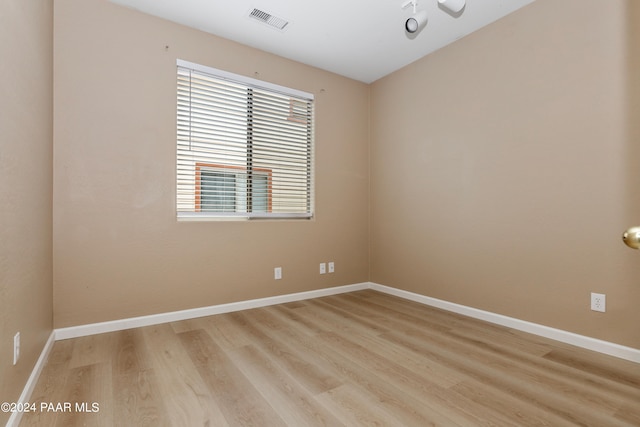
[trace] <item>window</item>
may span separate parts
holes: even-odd
[[[312,156],[313,150],[313,95],[179,60],[177,65],[177,149],[176,202],[178,218],[310,218],[313,214]]]
[[[211,164],[196,163],[196,184],[195,205],[197,210],[201,212],[246,212],[248,202],[247,193],[248,180],[246,169],[241,167],[233,167]],[[272,212],[271,171],[266,169],[254,168],[252,181],[251,202],[253,212]]]

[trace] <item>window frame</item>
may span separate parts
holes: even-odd
[[[177,59],[178,82],[177,93],[177,116],[176,215],[178,220],[305,219],[313,219],[315,214],[315,149],[314,124],[315,96],[310,93]],[[267,147],[268,152],[277,152],[279,157],[264,164],[254,164],[250,157],[244,166],[237,162],[223,163],[199,154],[198,149],[192,147],[191,132],[192,120],[191,116],[192,88],[191,76],[193,72],[197,83],[203,74],[225,87],[227,83],[232,87],[238,85],[245,88],[249,97],[247,107],[247,123],[252,123],[252,96],[254,89],[271,98],[289,102],[278,111],[287,112],[273,127],[260,128],[269,139],[260,141],[258,147]],[[247,209],[240,212],[218,212],[202,209],[202,168],[208,168],[223,173],[233,171],[246,174],[248,185],[246,193]],[[252,174],[267,176],[267,211],[252,212]],[[292,126],[300,125],[295,131],[298,135],[296,151],[291,151],[289,139]],[[249,157],[253,151],[252,125],[248,124],[246,144]],[[298,155],[296,162],[287,166],[291,159]],[[211,140],[211,147],[217,147],[218,141]],[[264,198],[262,200],[259,209],[264,209]],[[293,125],[283,126],[287,121]],[[190,103],[185,111],[185,102]],[[257,122],[264,126],[268,122]],[[264,187],[259,192],[264,194]],[[308,111],[305,117],[304,108]],[[273,135],[280,135],[273,139]],[[188,131],[185,137],[186,126]]]

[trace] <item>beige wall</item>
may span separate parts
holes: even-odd
[[[59,0],[55,2],[54,84],[55,94],[54,173],[54,326],[62,327],[225,303],[362,282],[368,280],[368,85],[354,81],[121,7],[104,0]],[[176,57],[260,79],[316,94],[316,219],[312,221],[200,222],[177,222],[175,216],[175,141]],[[335,261],[336,273],[320,276],[317,269],[320,262]],[[272,268],[282,266],[284,279],[275,282]]]
[[[640,5],[634,1],[612,0],[604,10],[593,0],[540,0],[504,19],[369,86],[98,0],[64,0],[52,1],[11,0],[0,5],[0,39],[21,41],[0,45],[0,127],[2,134],[0,157],[0,400],[15,402],[52,328],[52,297],[56,327],[68,326],[361,282],[371,281],[639,348],[640,254],[621,245],[620,235],[627,226],[640,224],[639,170],[640,112]],[[317,94],[316,165],[317,218],[313,221],[177,223],[174,204],[175,122],[175,61],[178,57]],[[608,312],[602,315],[587,309],[590,291],[607,293]],[[18,366],[11,366],[12,336],[19,330],[22,335],[22,356]],[[318,276],[317,265],[324,261],[336,261],[336,274]],[[284,280],[272,280],[274,266],[284,267]],[[9,417],[0,413],[0,425]]]
[[[640,224],[640,191],[638,97],[638,7],[634,1],[611,0],[604,9],[596,0],[539,0],[513,14],[373,84],[371,96],[371,186],[371,281],[625,345],[640,348],[640,254],[625,247],[619,237],[628,226]],[[597,313],[589,310],[591,291],[607,294],[607,313]]]
[[[53,2],[40,0],[10,0],[0,2],[0,119],[0,402],[12,402],[17,400],[52,329],[52,78],[52,44]],[[17,365],[13,366],[13,337],[16,332],[21,332],[21,356]],[[4,425],[10,414],[0,412],[0,425]]]

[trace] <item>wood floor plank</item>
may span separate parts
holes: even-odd
[[[286,425],[282,419],[274,410],[261,396],[248,378],[246,378],[220,346],[203,330],[198,330],[178,334],[184,346],[188,349],[192,360],[217,401],[225,417],[231,425],[252,426],[282,426]]]
[[[429,379],[430,382],[444,388],[448,388],[468,379],[466,376],[435,361],[413,353],[400,346],[393,345],[378,336],[370,336],[363,335],[350,338],[365,348],[369,349],[377,355],[392,361],[405,368]]]
[[[276,317],[271,316],[268,310],[250,310],[240,313],[233,313],[229,315],[239,324],[243,325],[244,330],[250,335],[255,345],[259,345],[262,349],[296,377],[298,381],[313,393],[320,393],[336,387],[343,383],[337,375],[333,375],[326,369],[326,365],[307,352],[296,351],[294,346],[289,345],[286,340],[278,340],[280,328],[274,326],[277,321]]]
[[[432,395],[429,400],[445,399],[447,408],[455,405],[462,411],[470,409],[476,414],[483,413],[483,419],[490,422],[493,418],[492,424],[503,423],[508,425],[515,422],[519,425],[525,425],[524,420],[528,420],[530,425],[569,425],[560,418],[554,417],[539,418],[539,408],[531,407],[524,402],[516,401],[508,394],[491,390],[494,394],[488,393],[487,387],[474,381],[460,372],[449,368],[430,359],[419,357],[421,363],[417,366],[413,365],[409,360],[406,349],[398,348],[396,354],[400,353],[403,356],[395,356],[387,357],[391,361],[396,360],[398,364],[416,373],[416,377],[422,376],[444,388],[435,399]],[[387,354],[388,349],[396,348],[378,337],[373,338],[360,336],[350,339],[377,354]],[[449,381],[437,379],[444,372],[449,372]],[[405,390],[415,396],[421,391],[414,386],[412,390]],[[396,373],[391,373],[388,378],[397,378]],[[515,412],[510,409],[514,406],[518,406],[519,410]],[[476,420],[473,425],[481,425],[480,421]],[[385,362],[390,366],[393,362]],[[461,395],[456,398],[454,394]]]
[[[379,333],[389,330],[395,330],[399,327],[404,326],[412,326],[428,328],[433,330],[446,331],[450,330],[452,326],[444,322],[434,322],[430,318],[426,318],[422,315],[415,315],[404,310],[391,308],[381,304],[377,304],[369,299],[364,299],[360,298],[356,295],[345,295],[341,298],[329,297],[321,301],[341,310],[345,313],[351,313],[354,317],[354,321],[369,323],[373,320],[378,324],[386,325],[386,329],[383,330],[378,326]]]
[[[388,334],[383,337],[393,342],[401,343],[414,351],[426,354],[444,364],[469,376],[485,386],[505,390],[524,404],[533,404],[541,411],[548,412],[578,425],[620,425],[610,414],[608,410],[604,413],[593,406],[593,397],[576,394],[561,383],[554,381],[549,377],[540,377],[529,372],[522,372],[520,367],[506,360],[488,357],[484,354],[439,337],[417,330],[411,330],[404,334]]]
[[[368,302],[368,306],[374,306],[376,309],[393,310],[388,313],[405,313],[439,326],[433,328],[435,329],[450,330],[463,328],[476,330],[482,333],[486,333],[490,331],[502,335],[506,333],[511,334],[510,330],[504,327],[481,320],[464,316],[434,307],[427,307],[423,304],[398,297],[370,290],[364,290],[346,295],[351,299],[361,299]],[[428,310],[429,314],[425,317],[425,308]]]
[[[134,374],[145,370],[151,368],[142,337],[143,334],[142,329],[131,329],[114,333],[113,342],[113,352],[109,359],[102,362],[111,362],[114,375],[119,375]]]
[[[164,324],[141,328],[151,365],[155,372],[158,384],[157,389],[162,398],[162,405],[165,409],[169,425],[177,426],[181,425],[196,426],[216,426],[224,427],[229,424],[219,408],[208,387],[193,363],[187,350],[168,324]]]
[[[290,305],[279,305],[266,308],[279,316],[282,316],[286,318],[290,324],[295,324],[304,327],[307,332],[311,334],[326,331],[328,330],[323,328],[315,320],[308,317],[303,310],[299,310],[299,308],[306,307],[306,304],[302,306],[290,307]]]
[[[436,412],[463,425],[508,425],[507,420],[487,408],[474,405],[473,402],[465,399],[457,398],[447,388],[439,386],[430,380],[431,378],[419,372],[412,371],[405,366],[392,359],[388,359],[379,355],[376,348],[366,347],[359,344],[359,337],[347,337],[338,332],[318,334],[318,339],[352,360],[385,382],[392,383],[398,388],[402,395],[410,396],[417,401],[430,408],[431,413]]]
[[[593,352],[371,290],[350,293],[56,342],[33,393],[34,404],[72,404],[73,411],[37,411],[23,415],[21,426],[295,426],[497,426],[640,426],[640,364]],[[89,411],[91,403],[98,403],[99,412]]]
[[[345,356],[337,349],[323,342],[318,336],[329,332],[310,335],[296,328],[288,328],[280,331],[280,333],[287,336],[290,341],[296,342],[298,346],[307,349],[309,353],[323,361],[318,363],[329,364],[335,372],[335,376],[340,376],[344,382],[349,383],[362,394],[367,396],[377,406],[385,407],[385,413],[393,413],[398,420],[397,425],[441,425],[445,426],[464,425],[470,425],[467,419],[463,417],[457,422],[439,413],[437,409],[429,402],[403,392],[394,386],[395,381],[384,381],[363,365],[363,361],[356,357]],[[458,414],[453,414],[453,418],[458,418]]]
[[[544,363],[544,359],[535,360],[517,353],[509,351],[486,342],[479,345],[476,340],[467,340],[456,347],[461,350],[468,342],[475,349],[479,349],[473,356],[481,363],[487,363],[491,360],[495,363],[501,363],[501,369],[508,371],[511,378],[526,384],[538,384],[540,390],[555,390],[554,397],[560,401],[566,400],[568,405],[584,405],[599,413],[613,414],[618,408],[621,401],[611,394],[611,390],[604,389],[602,382],[595,388],[590,380],[574,373],[565,375],[551,364]]]
[[[560,388],[560,382],[563,388],[576,390],[579,395],[593,395],[593,399],[598,401],[600,405],[608,406],[612,412],[616,410],[620,403],[627,400],[636,402],[640,402],[640,387],[628,387],[628,377],[622,383],[611,379],[619,376],[615,375],[594,375],[591,371],[580,369],[578,365],[572,366],[559,363],[552,357],[548,357],[548,353],[538,357],[504,345],[504,343],[491,340],[485,340],[465,335],[459,335],[456,331],[452,331],[450,335],[459,338],[463,342],[474,346],[485,352],[490,353],[497,359],[507,359],[513,363],[523,366],[523,370],[546,377],[556,382],[554,387]]]
[[[314,304],[318,306],[323,310],[311,309],[311,315],[318,317],[320,321],[324,322],[329,330],[333,331],[348,330],[352,329],[354,333],[376,335],[388,331],[388,328],[384,325],[386,318],[382,317],[376,319],[375,317],[364,316],[352,307],[345,309],[340,306],[332,296],[311,301],[309,307],[314,308]]]
[[[102,427],[113,425],[112,413],[107,410],[103,417],[96,418],[96,412],[78,411],[76,405],[99,403],[107,401],[106,390],[110,390],[112,386],[110,381],[111,373],[110,366],[102,364],[94,364],[70,369],[65,384],[64,399],[48,401],[57,407],[51,413],[56,414],[54,426],[59,427],[83,426],[90,424]],[[59,404],[63,404],[63,410],[58,410]],[[64,407],[68,404],[68,409]]]
[[[358,388],[349,384],[345,384],[337,388],[328,391],[318,396],[318,400],[328,407],[343,420],[343,425],[350,426],[387,426],[391,427],[401,425],[418,425],[418,424],[402,424],[398,417],[389,413],[388,408],[380,404],[375,397],[369,396],[367,392],[363,392]],[[424,420],[424,424],[420,424],[426,426],[436,426],[438,424]],[[457,425],[452,423],[451,426],[454,427]],[[410,422],[415,423],[415,419]]]
[[[73,368],[82,367],[98,363],[110,363],[112,355],[111,350],[114,346],[115,341],[122,331],[103,334],[80,337],[75,339],[69,367]]]
[[[211,316],[179,322],[173,322],[172,326],[176,332],[184,332],[194,330],[203,329],[209,331],[212,336],[215,336],[216,342],[223,348],[227,350],[238,348],[251,344],[251,341],[243,329],[237,325],[229,315],[221,315],[219,316]]]
[[[232,356],[237,366],[247,377],[251,378],[253,383],[270,405],[276,409],[287,425],[294,426],[337,426],[344,425],[303,386],[291,375],[256,346],[250,345],[233,351]]]
[[[542,426],[563,427],[574,426],[574,423],[552,413],[545,411],[541,411],[539,407],[525,402],[498,388],[490,387],[471,379],[454,385],[449,391],[453,393],[457,393],[467,401],[473,401],[485,410],[500,414],[504,419],[509,420],[508,425],[525,426]]]
[[[119,391],[113,396],[114,406],[113,412],[114,425],[158,426],[169,426],[169,418],[164,406],[162,404],[162,398],[159,394],[158,381],[152,368],[147,370],[131,371],[114,375],[114,389]]]
[[[182,320],[183,321],[175,321],[169,323],[174,333],[178,333],[191,331],[205,328],[204,323],[208,317],[198,317],[198,318]]]
[[[599,377],[621,384],[628,386],[630,390],[634,390],[640,392],[640,364],[631,362],[592,352],[577,351],[574,347],[573,349],[556,349],[551,351],[544,355],[544,359],[553,361],[568,367],[590,373]]]
[[[640,426],[640,411],[638,411],[638,401],[633,404],[626,404],[621,407],[615,414],[615,418],[631,426]]]
[[[477,354],[483,354],[490,351],[494,360],[503,360],[508,359],[511,367],[518,375],[524,374],[533,376],[546,374],[546,381],[552,383],[556,389],[565,389],[567,393],[572,393],[588,401],[590,406],[609,413],[614,412],[619,404],[618,399],[627,396],[634,398],[632,390],[627,390],[620,396],[614,396],[615,391],[604,382],[597,378],[578,375],[565,367],[561,368],[553,364],[546,363],[546,358],[535,357],[528,352],[522,351],[521,347],[515,348],[505,344],[505,339],[499,340],[497,345],[494,340],[487,337],[498,338],[498,335],[490,332],[501,332],[500,336],[510,338],[509,331],[504,328],[497,331],[493,328],[488,328],[489,335],[483,334],[479,337],[468,334],[459,334],[457,327],[449,330],[443,329],[428,328],[428,330],[442,333],[442,338],[448,339],[450,343],[458,342],[459,344],[473,346]],[[412,319],[412,315],[404,315],[398,312],[396,316],[401,321],[405,321],[416,324],[416,326],[424,326]],[[458,346],[458,351],[468,351],[464,348]],[[511,338],[507,340],[508,344],[512,342]],[[379,306],[378,311],[384,308]],[[400,329],[403,325],[397,325]],[[593,387],[594,383],[598,387]]]

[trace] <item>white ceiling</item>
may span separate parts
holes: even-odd
[[[402,8],[406,0],[168,0],[110,0],[116,3],[284,57],[367,83],[372,82],[534,1],[530,0],[467,0],[465,8],[458,14],[450,14],[434,0],[418,0],[418,10],[427,9],[429,18],[427,25],[417,36],[408,37],[403,25],[412,12],[412,7]],[[248,16],[254,7],[289,22],[283,30],[275,29]]]

